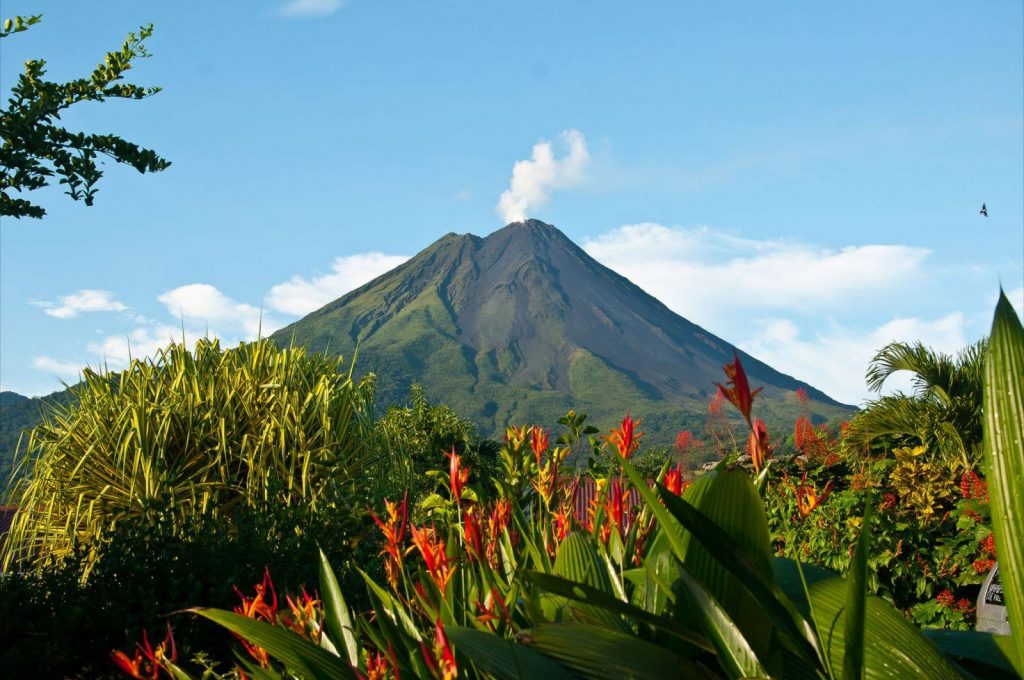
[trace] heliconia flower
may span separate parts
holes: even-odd
[[[435,626],[435,636],[432,650],[428,649],[425,642],[421,642],[421,651],[428,668],[435,677],[441,680],[453,680],[459,676],[454,656],[446,636],[442,622],[438,619]]]
[[[170,625],[167,624],[165,639],[153,650],[147,632],[143,630],[143,644],[137,643],[135,654],[130,660],[124,652],[117,650],[112,652],[111,657],[115,664],[132,678],[147,680],[155,680],[159,677],[161,669],[165,669],[165,662],[174,663],[177,659],[177,651]],[[171,675],[170,669],[167,675]]]
[[[614,525],[620,537],[624,536],[625,526],[625,496],[623,492],[622,486],[618,479],[613,479],[606,499],[604,505],[606,516],[606,526]]]
[[[622,457],[627,459],[631,457],[637,448],[639,448],[639,440],[645,433],[642,432],[636,433],[634,428],[641,423],[639,419],[635,420],[627,413],[621,423],[620,428],[613,429],[610,435],[606,438],[617,450]]]
[[[396,589],[403,558],[409,549],[403,549],[408,521],[408,506],[407,501],[408,491],[399,505],[385,499],[387,520],[383,521],[374,513],[370,511],[371,516],[384,535],[385,540],[380,555],[384,557],[384,565],[389,582],[393,589]]]
[[[563,503],[552,516],[552,526],[554,536],[557,542],[563,541],[570,530],[572,525],[572,509]]]
[[[681,431],[677,434],[674,445],[675,450],[679,453],[684,453],[692,448],[698,448],[702,446],[702,442],[695,440],[691,431],[685,430],[687,431]]]
[[[666,472],[664,479],[664,484],[668,490],[677,496],[681,496],[683,492],[689,483],[683,479],[683,470],[681,465],[677,464]]]
[[[424,560],[429,574],[443,596],[446,590],[446,586],[453,575],[454,569],[450,567],[446,551],[445,541],[437,538],[434,528],[427,528],[419,529],[412,525],[412,542],[419,550]]]
[[[461,467],[461,458],[456,454],[454,446],[449,454],[450,462],[450,486],[452,495],[457,504],[461,505],[461,498],[463,488],[468,479],[469,471]]]
[[[507,427],[505,437],[507,447],[511,450],[519,450],[525,444],[526,440],[530,433],[530,429],[526,426],[518,427]]]
[[[477,516],[477,510],[473,507],[468,507],[463,516],[464,540],[467,555],[472,559],[481,560],[485,557],[485,552],[480,520]]]
[[[534,426],[531,430],[531,445],[536,461],[538,467],[540,467],[543,452],[548,449],[548,433],[542,428]]]
[[[752,424],[750,415],[754,397],[764,388],[758,388],[752,392],[746,375],[738,355],[734,349],[734,359],[732,363],[724,365],[723,369],[729,379],[728,384],[732,387],[727,387],[717,383],[720,393],[734,405],[742,413],[748,424]]]
[[[803,518],[808,517],[813,510],[820,506],[830,494],[833,488],[834,484],[831,480],[826,484],[825,488],[819,497],[813,485],[806,483],[807,473],[805,472],[802,477],[799,488],[797,490],[797,499],[799,515]]]
[[[747,451],[751,458],[751,462],[755,470],[755,473],[759,473],[764,467],[767,460],[771,455],[775,448],[770,445],[767,427],[763,420],[759,418],[755,418],[751,426],[751,432],[748,438],[747,447]]]
[[[236,586],[235,590],[243,603],[234,609],[235,612],[247,617],[273,624],[277,624],[278,612],[278,603],[276,593],[270,576],[269,567],[266,566],[262,583],[255,586],[256,595],[251,598],[246,597]],[[270,668],[269,655],[265,649],[250,642],[242,636],[235,634],[246,650],[263,668]],[[270,597],[268,602],[268,592]]]
[[[388,680],[393,677],[397,679],[398,675],[397,670],[397,664],[394,663],[394,652],[390,642],[388,644],[388,654],[384,655],[380,651],[376,651],[372,654],[368,652],[366,660],[366,674],[364,675],[357,670],[355,670],[357,677],[361,680]],[[395,672],[391,674],[391,666],[394,666]]]
[[[291,596],[286,595],[286,600],[290,613],[290,617],[282,617],[285,626],[297,634],[308,639],[314,643],[319,644],[322,627],[322,622],[317,610],[320,600],[310,597],[303,586],[301,604],[297,597],[294,601]]]
[[[483,602],[478,601],[476,604],[476,609],[479,614],[475,619],[479,622],[487,625],[492,631],[495,630],[495,623],[505,622],[507,624],[511,622],[510,615],[504,600],[496,588],[492,587],[486,596]]]

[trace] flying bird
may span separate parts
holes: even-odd
[[[979,212],[982,216],[988,217],[988,213],[987,208],[985,203],[984,202]]]

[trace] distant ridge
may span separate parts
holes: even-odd
[[[596,261],[555,227],[536,220],[512,223],[486,237],[449,233],[400,266],[273,334],[278,344],[298,343],[312,350],[351,355],[359,345],[358,372],[373,371],[378,377],[381,403],[403,400],[410,383],[420,383],[432,399],[445,402],[477,423],[484,435],[495,436],[509,423],[552,425],[569,408],[586,411],[597,426],[607,428],[628,409],[642,419],[649,441],[668,443],[682,428],[701,432],[715,382],[723,381],[722,365],[731,360],[734,346],[675,313],[634,284]],[[777,430],[790,427],[800,409],[794,390],[805,388],[815,420],[841,418],[854,409],[738,350],[752,383],[765,388],[756,410]]]

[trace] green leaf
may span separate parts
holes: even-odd
[[[864,677],[864,649],[865,617],[867,590],[867,559],[871,542],[871,510],[872,502],[869,498],[865,505],[865,512],[860,533],[854,552],[847,581],[846,607],[845,618],[845,648],[843,672],[843,680],[859,680]]]
[[[983,446],[991,503],[991,514],[1011,632],[1017,648],[1017,673],[1024,675],[1024,589],[1024,326],[1002,290],[996,307],[984,366],[983,389],[983,411],[984,421]]]
[[[935,630],[923,630],[924,636],[934,643],[941,652],[959,661],[966,660],[983,664],[1005,673],[1015,674],[1014,659],[1016,652],[1011,636],[971,631]]]
[[[798,657],[821,666],[825,663],[824,653],[818,651],[818,641],[811,624],[797,612],[770,578],[765,576],[759,565],[755,564],[745,548],[714,522],[684,500],[676,496],[660,485],[659,492],[664,502],[664,506],[655,498],[646,502],[665,527],[672,526],[673,519],[684,526],[720,566],[736,577],[734,582],[749,593],[757,602],[774,627],[791,643]],[[643,498],[653,497],[653,493],[644,484],[640,491]],[[672,544],[675,551],[677,544],[673,539]],[[672,532],[667,530],[667,534],[671,540]],[[684,543],[682,555],[686,556]]]
[[[716,677],[694,662],[683,659],[666,649],[631,635],[588,624],[546,624],[519,633],[520,640],[530,646],[591,678],[618,680],[625,678],[659,680],[676,677],[695,678]]]
[[[333,570],[330,565],[324,552],[320,549],[320,585],[324,608],[325,625],[330,637],[336,646],[343,645],[349,664],[354,667],[358,667],[359,661],[359,648],[355,635],[355,627]]]
[[[864,653],[864,678],[871,680],[886,678],[927,678],[931,680],[951,679],[961,677],[937,648],[922,635],[920,630],[910,622],[889,603],[876,596],[868,595],[865,600]],[[836,577],[809,583],[809,591],[815,619],[831,668],[845,668],[846,633],[845,628],[845,610],[848,586],[844,578]]]
[[[741,631],[710,593],[684,569],[680,574],[681,580],[695,606],[692,611],[715,648],[719,662],[729,675],[734,678],[745,678],[750,677],[765,678],[769,676]]]
[[[356,674],[346,663],[305,639],[285,629],[232,612],[216,609],[192,609],[191,611],[212,621],[243,637],[250,642],[266,649],[269,654],[285,664],[289,671],[304,677],[316,680],[355,680]]]
[[[648,612],[634,605],[622,601],[606,593],[587,585],[567,580],[558,576],[534,571],[528,571],[524,574],[543,590],[627,616],[637,621],[641,621],[707,651],[713,651],[713,648],[707,639],[684,628],[673,619]]]
[[[535,678],[549,678],[553,680],[570,680],[579,677],[564,666],[532,648],[500,637],[496,635],[465,627],[449,627],[445,632],[458,653],[468,658],[481,670],[503,680],[521,680]]]
[[[554,574],[565,578],[571,582],[583,584],[603,593],[614,599],[613,588],[603,560],[597,552],[589,537],[575,531],[569,533],[560,544],[553,567]],[[543,599],[545,615],[552,621],[561,621],[564,614],[569,613],[575,614],[583,622],[624,630],[624,624],[618,615],[606,608],[585,605],[568,606],[566,601],[559,597],[547,596]]]

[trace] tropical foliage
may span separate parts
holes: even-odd
[[[67,558],[80,545],[90,545],[127,518],[155,511],[171,515],[181,525],[187,517],[206,513],[229,516],[239,508],[257,501],[329,509],[328,500],[355,500],[327,492],[335,485],[353,487],[361,472],[374,464],[376,455],[367,449],[373,409],[372,379],[355,385],[340,359],[308,354],[300,348],[278,349],[266,339],[223,351],[217,341],[201,340],[192,353],[182,344],[171,345],[151,360],[135,360],[123,373],[103,374],[86,369],[70,405],[58,409],[33,430],[19,464],[29,471],[16,481],[8,500],[19,508],[3,549],[3,565],[36,568]]]
[[[447,496],[429,523],[412,521],[407,501],[387,501],[376,517],[387,576],[382,582],[362,572],[372,612],[349,607],[327,559],[321,555],[320,593],[279,599],[269,575],[232,611],[197,608],[196,613],[236,633],[245,650],[232,671],[206,663],[206,675],[333,677],[711,677],[960,677],[967,670],[989,677],[1020,671],[1019,641],[976,633],[924,635],[885,600],[867,594],[875,537],[874,502],[850,514],[857,537],[843,546],[851,556],[847,578],[773,554],[763,495],[771,482],[773,448],[767,432],[751,414],[754,393],[738,360],[727,367],[729,383],[719,388],[750,426],[746,449],[752,472],[730,458],[686,486],[680,468],[665,466],[653,486],[630,463],[642,435],[629,417],[604,440],[617,466],[596,484],[600,492],[582,513],[574,504],[579,479],[561,473],[566,447],[548,447],[548,432],[536,427],[509,430],[501,456],[504,471],[493,491],[473,486],[458,454],[449,453]],[[1024,468],[1020,408],[1024,333],[1008,305],[997,311],[985,391],[1001,403],[984,428],[991,486],[1007,490]],[[163,671],[187,678],[169,633],[160,646],[144,643],[113,658],[136,678]],[[811,522],[838,498],[833,483],[817,484],[805,473],[793,488],[794,524]],[[1019,546],[1019,496],[1008,493],[992,500],[995,545]],[[931,473],[915,460],[926,453],[911,449],[893,457],[898,485]],[[1016,623],[1024,597],[1016,579],[1008,579],[1007,600]],[[924,496],[910,510],[927,516],[948,499]],[[1015,569],[1012,557],[1003,568]]]

